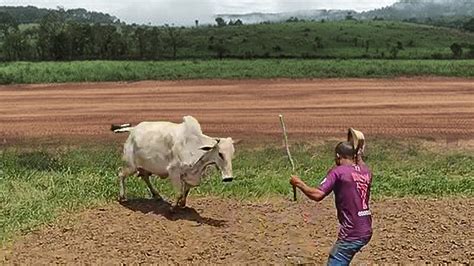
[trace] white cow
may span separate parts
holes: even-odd
[[[154,198],[160,200],[162,199],[158,192],[152,185],[150,181],[150,175],[154,174],[162,178],[169,178],[174,188],[179,194],[176,204],[173,208],[186,206],[186,198],[191,187],[199,186],[203,172],[207,166],[215,164],[221,172],[223,182],[229,182],[233,180],[232,169],[232,160],[234,153],[234,141],[230,138],[213,138],[203,135],[199,122],[191,116],[185,116],[182,123],[178,124],[169,122],[143,122],[134,127],[128,124],[120,126],[111,126],[114,133],[131,132],[124,145],[123,158],[125,165],[120,171],[118,176],[120,189],[119,196],[119,201],[125,201],[125,181],[126,177],[137,173],[145,182]]]

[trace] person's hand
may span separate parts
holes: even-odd
[[[297,187],[298,185],[302,183],[302,180],[297,176],[292,176],[290,180],[290,184]]]

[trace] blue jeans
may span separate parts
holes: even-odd
[[[367,245],[370,240],[370,238],[367,239],[350,241],[341,240],[337,240],[332,249],[330,253],[327,265],[330,266],[336,265],[339,266],[345,265],[349,265],[355,254],[361,250],[365,245]]]

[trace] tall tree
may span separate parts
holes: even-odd
[[[0,36],[6,36],[11,30],[16,29],[18,28],[18,24],[14,17],[12,16],[8,13],[4,12],[0,12]]]
[[[217,17],[215,20],[217,24],[219,27],[223,27],[227,25],[227,24],[223,18],[221,17]]]
[[[93,50],[93,44],[91,41],[91,26],[88,24],[82,24],[75,22],[71,21],[67,23],[66,29],[67,35],[68,54],[70,60],[77,59],[85,59],[90,58]]]
[[[38,33],[38,44],[41,58],[46,60],[55,59],[64,59],[67,52],[65,43],[60,43],[68,41],[64,32],[65,22],[64,17],[60,13],[56,12],[52,12],[47,15],[43,17],[40,23]]]
[[[146,32],[146,28],[141,27],[137,27],[135,31],[135,37],[137,42],[139,57],[139,59],[145,59],[145,55],[147,54],[147,45]]]
[[[209,49],[215,52],[216,52],[216,54],[219,59],[223,59],[224,55],[229,52],[227,45],[223,39],[220,39],[216,41],[217,42],[211,41],[211,44],[209,45]]]
[[[161,33],[158,27],[153,27],[151,30],[147,31],[148,49],[149,53],[148,55],[148,59],[152,59],[154,60],[159,59],[161,51],[162,43],[161,37]]]
[[[463,52],[462,46],[461,45],[457,43],[453,43],[450,47],[451,50],[453,54],[454,58],[460,58],[462,56]]]
[[[16,56],[16,52],[14,51],[15,47],[14,48],[15,41],[19,36],[18,25],[15,19],[9,14],[5,12],[0,12],[0,40],[4,39],[3,40],[3,44],[1,45],[3,57],[7,60],[15,60]]]
[[[182,39],[181,32],[180,28],[169,26],[167,23],[165,26],[167,34],[167,40],[172,50],[172,58],[175,59],[177,58],[177,53],[178,47],[182,45]]]

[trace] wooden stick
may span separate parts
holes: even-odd
[[[285,147],[286,147],[286,152],[292,168],[293,174],[295,171],[295,165],[291,155],[289,147],[287,134],[285,125],[284,121],[283,116],[282,114],[279,115],[281,126],[283,131]],[[297,197],[296,188],[297,187],[293,186],[293,200],[296,201],[297,201]]]

